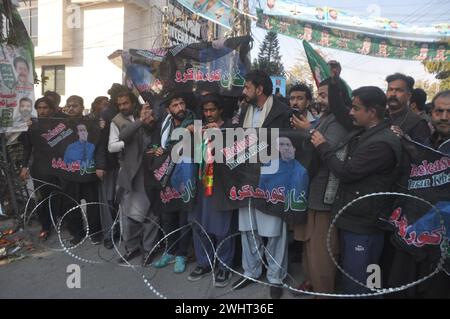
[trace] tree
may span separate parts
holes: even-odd
[[[436,75],[440,82],[439,89],[442,90],[449,90],[450,88],[450,62],[440,62],[428,61],[424,61],[422,62],[428,73],[436,74]]]
[[[289,88],[297,83],[302,82],[307,84],[313,88],[315,87],[314,82],[310,68],[308,63],[306,59],[299,57],[297,57],[295,64],[288,70],[286,72],[286,81]]]
[[[264,40],[260,46],[260,51],[258,55],[258,59],[253,61],[253,68],[261,69],[267,72],[270,76],[275,75],[279,75],[284,76],[285,72],[284,67],[281,61],[281,57],[279,43],[276,33],[272,32],[268,32]]]
[[[315,93],[317,89],[315,83],[314,79],[312,75],[311,69],[307,59],[305,55],[302,55],[297,57],[294,65],[286,71],[287,83],[287,87],[288,89],[297,83],[301,82],[305,83],[313,89],[311,90]],[[319,49],[316,49],[319,55],[326,60],[330,60],[329,59],[328,55]]]

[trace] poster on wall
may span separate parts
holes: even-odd
[[[0,57],[0,129],[9,132],[18,132],[25,131],[29,128],[27,124],[33,118],[37,116],[34,106],[34,92],[32,58],[26,49],[8,44],[1,44]]]

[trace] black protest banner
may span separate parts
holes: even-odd
[[[391,215],[389,221],[396,229],[394,240],[397,246],[414,255],[420,260],[426,256],[440,256],[440,244],[445,238],[449,239],[450,219],[450,156],[414,142],[405,141],[405,149],[409,158],[409,162],[404,172],[401,183],[405,186],[403,192],[422,198],[436,206],[438,210],[421,201],[409,198],[401,198],[396,202],[395,209]]]
[[[117,51],[109,57],[111,61],[123,67],[127,77],[142,96],[161,96],[176,89],[177,92],[192,93],[201,83],[207,83],[214,88],[215,93],[227,96],[241,96],[244,83],[244,78],[250,66],[249,56],[251,36],[244,36],[219,41],[184,44],[171,47],[148,50],[141,50],[131,49],[127,51]]]
[[[98,141],[100,130],[96,121],[80,118],[39,118],[31,124],[30,131],[31,141],[35,149],[39,154],[40,161],[34,164],[40,173],[59,176],[67,180],[77,182],[83,182],[95,180],[97,178],[95,172],[95,147]]]
[[[176,163],[171,159],[171,148],[164,152],[163,156],[157,157],[151,157],[149,161],[149,176],[146,177],[146,187],[149,193],[155,190],[158,194],[156,198],[152,195],[152,199],[156,199],[155,210],[166,213],[182,211],[190,211],[193,207],[196,194],[196,185],[197,167],[190,158],[183,158],[181,162]]]
[[[286,218],[306,218],[306,212],[309,182],[312,172],[313,151],[307,135],[293,130],[255,129],[246,129],[244,134],[234,139],[234,143],[227,143],[225,147],[215,151],[223,156],[223,163],[216,163],[214,167],[214,186],[213,195],[219,209],[227,210],[251,206],[265,213]],[[233,134],[230,130],[224,135]]]

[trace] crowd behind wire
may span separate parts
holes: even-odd
[[[112,249],[114,241],[121,237],[124,244],[118,263],[136,262],[138,256],[142,266],[161,268],[171,264],[175,273],[185,273],[187,263],[196,261],[196,267],[185,277],[181,274],[178,280],[195,282],[215,272],[214,286],[221,288],[230,284],[234,268],[243,274],[232,283],[233,289],[242,289],[265,275],[271,298],[281,298],[286,283],[294,288],[321,293],[359,294],[372,292],[338,271],[329,254],[326,241],[332,219],[343,206],[362,195],[399,190],[399,170],[405,165],[401,141],[406,136],[446,154],[450,154],[450,91],[443,91],[430,98],[421,88],[415,88],[413,77],[397,73],[387,76],[387,92],[373,85],[354,89],[350,97],[345,84],[340,78],[341,67],[337,61],[329,61],[332,77],[320,82],[315,98],[310,87],[301,81],[291,87],[285,99],[279,92],[273,96],[271,79],[264,71],[254,70],[247,74],[241,99],[231,99],[220,96],[214,86],[200,83],[192,96],[173,91],[162,103],[164,113],[157,112],[152,98],[142,105],[128,87],[114,83],[106,96],[99,96],[92,102],[89,115],[84,115],[85,107],[83,97],[71,95],[61,108],[58,93],[48,91],[33,104],[39,117],[29,123],[30,129],[9,146],[23,148],[13,158],[22,179],[33,177],[37,200],[45,199],[57,189],[77,201],[100,202],[106,205],[89,205],[86,209],[90,243]],[[267,215],[256,209],[248,208],[221,212],[204,192],[205,185],[199,180],[195,208],[191,211],[180,211],[164,214],[154,209],[158,191],[145,177],[149,163],[165,153],[173,142],[170,134],[176,128],[184,128],[193,133],[193,119],[201,119],[205,128],[247,127],[288,128],[303,131],[313,145],[317,158],[318,171],[310,178],[307,218],[300,223],[287,222],[278,216]],[[365,285],[368,276],[367,267],[372,264],[380,265],[382,270],[382,287],[397,287],[416,280],[430,273],[436,265],[436,259],[418,260],[392,245],[393,232],[378,226],[376,221],[389,203],[383,198],[369,198],[361,205],[349,210],[338,219],[331,234],[331,254],[348,274]],[[79,183],[55,176],[43,175],[35,168],[40,156],[30,137],[33,126],[40,118],[88,118],[97,122],[101,133],[95,149],[96,181]],[[387,298],[404,297],[450,297],[450,277],[441,272],[420,285],[383,297]],[[55,233],[53,222],[77,203],[55,196],[51,216],[48,201],[44,201],[37,211],[41,229],[38,237],[44,241]],[[68,215],[64,225],[72,236],[71,244],[76,245],[86,237],[86,228],[80,211]],[[287,271],[295,266],[301,268],[302,277],[292,278]],[[167,238],[167,245],[154,246],[163,236],[179,229]],[[112,228],[118,214],[121,227]],[[294,148],[288,139],[282,147]]]

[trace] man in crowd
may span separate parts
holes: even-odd
[[[432,104],[432,108],[431,119],[435,132],[431,136],[427,144],[428,144],[435,149],[443,153],[450,155],[450,90],[446,90],[438,93],[433,99]]]
[[[59,105],[60,105],[61,100],[61,96],[56,92],[55,91],[51,91],[47,90],[49,91],[44,92],[44,97],[46,97],[53,101],[53,105],[54,104],[56,109],[60,112],[62,112],[62,110]]]
[[[120,157],[120,167],[117,183],[120,189],[119,194],[122,231],[126,252],[118,262],[128,262],[142,254],[142,266],[148,265],[151,261],[149,254],[155,245],[158,235],[159,219],[151,209],[151,204],[144,187],[144,176],[145,172],[144,157],[146,152],[156,140],[155,131],[155,122],[152,109],[146,103],[137,116],[137,102],[132,92],[128,90],[117,94],[117,105],[119,112],[113,119],[111,125],[108,150],[113,153],[121,152]]]
[[[38,201],[43,201],[37,209],[37,213],[41,226],[41,230],[39,236],[40,240],[46,240],[52,232],[52,217],[56,218],[59,211],[59,202],[53,198],[52,205],[53,217],[50,216],[49,199],[50,194],[57,191],[60,184],[58,177],[49,171],[44,171],[40,168],[39,163],[43,163],[47,160],[44,153],[34,146],[31,137],[34,131],[35,123],[30,126],[28,131],[21,134],[20,139],[24,146],[24,152],[23,161],[21,166],[20,177],[25,181],[30,173],[35,180],[33,181],[34,187],[37,190],[36,195]],[[51,100],[45,97],[37,99],[34,106],[37,112],[38,120],[48,118],[53,116],[57,113],[57,109]],[[41,181],[49,183],[48,185],[44,185]],[[55,224],[58,221],[54,220]]]
[[[74,206],[78,206],[81,200],[85,199],[87,203],[98,202],[98,178],[93,174],[83,182],[71,180],[66,176],[60,179],[63,192],[73,199],[63,200],[63,213],[67,212]],[[72,159],[81,159],[83,155],[87,159],[88,154],[92,160],[94,150],[88,146],[87,139],[87,126],[83,121],[87,120],[83,117],[84,103],[82,96],[72,95],[67,99],[66,104],[68,111],[69,118],[78,123],[77,127],[78,129],[79,137],[82,142],[78,141],[75,145],[79,145],[83,144],[87,148],[81,147],[76,147],[73,151],[78,154],[74,154]],[[79,243],[86,236],[86,232],[83,226],[82,210],[80,208],[70,212],[66,217],[69,231],[73,237],[71,243],[75,245]],[[100,244],[102,239],[100,222],[99,209],[98,205],[87,205],[86,210],[87,220],[89,228],[89,235],[93,244]],[[95,163],[88,163],[89,167]],[[88,149],[92,150],[89,153]]]
[[[270,284],[270,296],[275,299],[279,299],[282,295],[282,287],[283,281],[286,276],[287,264],[287,229],[285,221],[280,217],[266,214],[254,208],[240,208],[239,213],[239,228],[241,232],[242,248],[242,264],[245,275],[233,284],[233,289],[241,289],[260,277],[262,273],[262,258],[264,251],[267,259],[267,278]],[[243,93],[246,101],[249,105],[245,112],[241,114],[240,126],[244,128],[290,128],[290,111],[288,106],[282,103],[272,96],[273,86],[270,77],[262,70],[253,70],[246,75]],[[267,243],[264,250],[263,236],[267,238]]]
[[[430,254],[418,257],[408,251],[401,249],[396,249],[392,260],[392,269],[389,275],[388,287],[395,287],[418,280],[431,273],[436,267],[436,262],[438,258]],[[450,156],[450,90],[446,90],[438,93],[432,100],[431,122],[435,131],[425,143],[428,146],[442,153]],[[397,298],[450,298],[450,277],[442,271],[422,283],[409,289],[397,293],[392,297]],[[406,176],[409,177],[409,165],[406,171]],[[423,230],[429,233],[433,230],[424,228]],[[427,246],[421,248],[426,252]],[[426,208],[423,212],[425,214]]]
[[[197,204],[190,217],[194,221],[193,226],[193,238],[195,253],[197,261],[197,266],[187,279],[195,282],[211,272],[211,265],[218,262],[218,271],[215,277],[215,287],[224,287],[228,285],[233,274],[227,268],[233,268],[233,261],[235,249],[235,237],[227,238],[236,231],[236,219],[233,211],[222,211],[215,208],[216,204],[212,199],[211,194],[205,194],[205,191],[209,185],[207,180],[203,179],[199,183],[197,195]],[[231,121],[222,119],[223,108],[217,95],[209,94],[201,97],[200,104],[203,111],[205,129],[214,129],[231,127]],[[214,168],[214,163],[205,163],[207,171],[210,165]],[[216,251],[218,260],[215,261],[214,252],[220,244],[220,248]],[[212,189],[218,189],[214,185],[214,178],[213,181]],[[208,236],[212,242],[208,241]]]
[[[99,141],[95,148],[96,176],[100,179],[99,186],[99,200],[103,205],[100,206],[100,217],[103,233],[104,247],[111,250],[114,247],[113,242],[113,237],[117,235],[117,226],[113,231],[112,229],[118,210],[118,204],[115,200],[116,194],[116,184],[118,173],[120,167],[118,159],[119,152],[108,152],[108,146],[112,119],[117,115],[117,94],[128,89],[124,86],[115,82],[108,91],[110,97],[107,108],[101,112],[98,119],[101,131]]]
[[[153,267],[160,268],[165,267],[170,263],[174,263],[174,273],[181,273],[185,271],[186,265],[186,260],[190,238],[190,231],[185,227],[188,223],[188,212],[183,210],[171,212],[166,212],[162,215],[161,222],[165,234],[169,234],[178,228],[182,228],[182,231],[174,233],[167,237],[169,250],[163,254],[161,258],[153,263]],[[186,128],[192,135],[193,131],[193,121],[195,117],[193,112],[186,109],[186,104],[182,95],[178,93],[174,93],[168,97],[167,106],[168,115],[163,122],[161,128],[161,147],[157,152],[167,151],[171,150],[171,148],[177,141],[172,138],[172,132],[178,128]],[[191,163],[179,163],[175,166],[175,170],[179,169],[183,164],[186,169],[192,168]],[[188,177],[189,174],[186,170],[184,177]],[[173,175],[179,176],[174,170]],[[190,159],[182,157],[185,161]]]
[[[331,211],[338,185],[338,181],[334,175],[330,171],[325,162],[321,161],[319,165],[318,172],[312,177],[309,189],[308,208],[307,223],[295,225],[295,239],[304,242],[302,262],[305,275],[305,280],[298,288],[302,290],[313,290],[317,292],[328,293],[334,292],[335,288],[335,280],[336,268],[329,255],[326,244],[327,233],[332,219]],[[333,148],[348,134],[344,128],[337,120],[335,116],[331,111],[331,103],[336,102],[329,98],[329,87],[331,84],[331,79],[327,79],[320,83],[317,94],[317,101],[323,111],[323,114],[316,124],[316,130],[321,133],[328,145]],[[298,129],[311,130],[313,125],[304,118],[299,118],[293,117],[293,126]],[[338,253],[338,239],[337,232],[333,230],[331,239],[332,247],[332,252],[335,257]]]
[[[400,130],[405,134],[409,135],[412,139],[419,142],[423,142],[427,140],[431,134],[427,121],[409,109],[409,103],[413,92],[414,80],[413,78],[400,73],[396,73],[388,76],[386,80],[388,83],[387,94],[386,92],[389,115],[391,119],[394,132],[399,132]]]
[[[427,99],[427,95],[425,91],[423,89],[419,88],[415,88],[412,93],[410,101],[410,108],[411,110],[422,118],[425,119],[429,127],[431,132],[434,130],[432,125],[430,116],[427,113],[425,107]]]
[[[345,205],[355,199],[366,194],[391,191],[394,183],[397,178],[396,170],[401,157],[401,148],[400,141],[389,128],[389,124],[383,120],[385,111],[386,96],[378,87],[361,87],[353,92],[352,108],[350,114],[354,118],[354,125],[361,128],[354,131],[339,144],[339,148],[347,145],[347,153],[343,161],[336,156],[335,149],[330,146],[320,132],[316,131],[312,134],[311,141],[319,152],[323,161],[333,174],[339,179],[340,183],[333,209],[334,215]],[[384,240],[384,234],[377,226],[378,217],[390,208],[387,201],[380,201],[376,196],[359,202],[350,207],[337,219],[336,224],[340,231],[340,243],[342,263],[342,268],[354,278],[365,284],[367,277],[367,265],[372,264],[378,264],[382,252]],[[342,281],[342,289],[344,293],[364,293],[370,290],[359,285],[344,275]]]
[[[315,122],[315,118],[308,109],[312,100],[312,94],[310,89],[305,83],[301,83],[293,86],[289,91],[289,105],[292,109],[294,115],[298,118],[302,116],[311,123]]]

